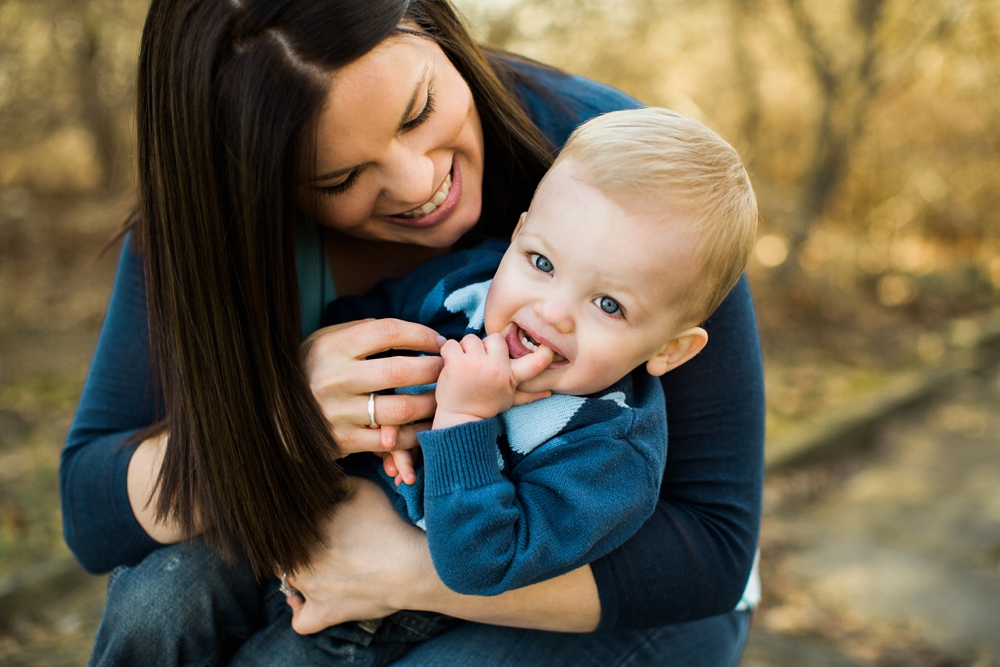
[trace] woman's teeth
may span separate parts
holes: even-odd
[[[399,214],[400,217],[409,218],[421,217],[429,214],[435,210],[447,199],[452,183],[452,176],[450,172],[444,181],[440,190],[434,195],[432,199],[419,208]]]

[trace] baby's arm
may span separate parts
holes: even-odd
[[[552,439],[534,450],[505,476],[501,474],[497,448],[498,420],[471,421],[448,429],[427,431],[419,435],[424,455],[425,476],[424,509],[427,533],[434,565],[443,582],[458,593],[477,595],[494,595],[560,575],[603,556],[627,540],[654,511],[666,458],[663,399],[656,382],[654,398],[620,411],[614,419],[590,424]]]

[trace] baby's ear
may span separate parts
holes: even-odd
[[[678,334],[669,341],[647,362],[646,367],[650,375],[659,376],[685,363],[695,356],[704,348],[708,341],[708,335],[704,328],[694,327]]]
[[[517,224],[512,234],[511,240],[513,240],[519,233],[521,229],[526,216],[528,212],[523,212],[520,216]]]

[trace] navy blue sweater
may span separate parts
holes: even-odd
[[[601,391],[586,397],[558,395],[513,408],[496,417],[418,434],[424,462],[415,484],[396,487],[384,472],[374,478],[387,490],[402,515],[426,530],[435,569],[447,587],[467,595],[494,595],[563,574],[603,556],[631,537],[654,511],[666,459],[667,426],[660,383],[641,369]],[[401,280],[384,281],[364,297],[341,298],[329,307],[326,325],[385,314],[430,326],[448,338],[459,339],[469,333],[481,336],[487,291],[509,243],[489,240],[478,247],[432,259]],[[373,458],[373,469],[381,472],[381,459]]]
[[[762,364],[751,296],[745,276],[705,325],[712,342],[697,358],[662,377],[670,435],[668,460],[655,512],[629,541],[591,564],[601,600],[601,629],[647,627],[692,620],[730,611],[741,597],[753,563],[759,529],[763,475],[764,403]],[[135,564],[160,545],[144,532],[133,515],[127,492],[126,470],[135,447],[123,445],[134,432],[156,421],[157,394],[152,373],[143,267],[133,247],[126,243],[95,355],[62,456],[60,476],[65,541],[88,571],[105,572],[121,564]],[[529,116],[555,145],[560,147],[577,125],[600,113],[639,106],[634,100],[608,87],[541,68],[519,65],[523,80],[513,83]]]

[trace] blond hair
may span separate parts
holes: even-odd
[[[646,211],[650,206],[684,214],[694,222],[694,231],[701,236],[696,252],[702,267],[694,288],[681,298],[682,323],[698,324],[714,312],[745,270],[753,245],[758,215],[755,195],[748,175],[736,150],[702,123],[665,109],[649,107],[608,113],[594,118],[577,128],[567,141],[556,162],[569,159],[585,170],[593,186],[626,210],[641,205]]]

